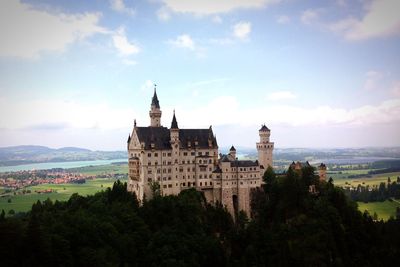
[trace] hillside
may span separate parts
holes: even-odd
[[[92,151],[88,149],[73,147],[66,147],[55,149],[43,146],[23,145],[25,146],[20,146],[4,147],[0,148],[0,166],[9,166],[33,163],[52,162],[77,161],[98,160],[105,160],[125,158],[127,153],[123,151]]]
[[[242,212],[236,215],[236,220],[220,205],[212,206],[207,204],[201,193],[193,189],[184,190],[177,196],[157,196],[139,206],[137,201],[126,189],[126,184],[116,182],[112,188],[94,195],[83,197],[75,194],[66,202],[52,202],[48,200],[34,204],[31,212],[10,217],[0,216],[0,253],[4,266],[396,266],[400,252],[400,220],[374,222],[369,214],[359,212],[355,202],[349,201],[341,190],[335,187],[331,182],[316,183],[319,195],[308,193],[308,186],[313,177],[306,175],[299,176],[289,171],[285,177],[269,177],[263,189],[253,192],[252,207],[252,218],[247,218]]]

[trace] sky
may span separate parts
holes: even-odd
[[[149,0],[145,1],[121,0],[93,0],[89,1],[37,0],[31,1],[1,0],[0,8],[0,146],[29,145],[42,145],[53,147],[75,146],[98,150],[124,150],[135,119],[139,127],[150,125],[149,111],[155,83],[162,112],[162,126],[170,127],[174,109],[180,128],[207,128],[212,125],[220,147],[231,146],[255,148],[261,123],[271,128],[271,139],[277,148],[294,147],[326,148],[339,147],[400,146],[400,0],[333,0],[329,1],[291,0]]]

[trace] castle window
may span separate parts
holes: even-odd
[[[149,160],[148,165],[151,165],[151,162]]]
[[[185,164],[185,162],[186,161],[182,160],[182,164]]]
[[[171,155],[171,153],[168,153],[169,158]]]
[[[211,158],[210,160],[209,158],[209,164],[213,163],[212,162]]]
[[[202,156],[202,152],[198,152],[198,156]]]
[[[207,186],[207,182],[205,182],[205,186]]]
[[[202,182],[200,182],[200,186],[202,186]]]
[[[165,151],[164,153],[163,151],[162,156],[165,157],[166,155]]]
[[[243,182],[240,182],[241,185],[243,185]]]
[[[148,182],[151,182],[152,180],[152,178],[148,178]]]
[[[152,174],[152,169],[148,169],[148,174]]]
[[[160,169],[157,169],[157,172],[158,174],[162,172],[161,171]]]
[[[205,153],[208,157],[209,153],[209,152],[205,152]]]
[[[156,160],[155,165],[158,165],[158,162]]]
[[[168,161],[168,165],[171,165],[171,163],[172,162]]]
[[[186,184],[184,183],[181,185],[186,186]]]
[[[184,152],[183,155],[186,156],[187,156],[187,152]]]
[[[168,180],[171,180],[171,177],[169,175]]]
[[[163,177],[163,181],[166,181],[166,177]]]
[[[210,173],[209,178],[212,178],[212,175]]]
[[[148,153],[148,157],[151,157],[151,153]]]
[[[212,182],[210,182],[210,185],[212,185]]]
[[[205,171],[207,170],[206,166],[200,166],[200,171],[206,172]]]
[[[169,167],[168,172],[169,173],[171,173],[171,169]]]
[[[166,173],[166,169],[163,169],[163,173]]]
[[[158,153],[155,153],[155,157],[158,157]]]
[[[190,164],[190,160],[187,160],[187,164]]]
[[[199,160],[200,165],[202,162],[202,160]]]

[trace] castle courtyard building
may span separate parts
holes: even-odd
[[[248,160],[238,160],[236,156],[236,149],[232,146],[227,155],[219,154],[217,140],[211,127],[203,129],[180,129],[174,112],[170,129],[161,125],[161,110],[157,94],[155,89],[149,114],[150,118],[150,127],[138,127],[135,120],[132,132],[129,136],[127,144],[129,162],[128,191],[135,193],[140,201],[152,198],[156,188],[163,195],[175,195],[185,189],[194,188],[203,193],[208,203],[221,203],[232,215],[241,210],[249,214],[250,210],[250,190],[261,186],[263,173],[268,166],[272,166],[272,155],[274,143],[270,141],[270,131],[264,124],[259,131],[260,141],[257,146],[259,160],[254,161]]]

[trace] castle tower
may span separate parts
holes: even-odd
[[[322,163],[318,166],[318,170],[319,176],[320,181],[326,181],[326,165]]]
[[[260,170],[265,171],[268,167],[269,166],[273,167],[273,161],[272,154],[274,147],[274,143],[270,141],[270,130],[266,125],[262,125],[261,129],[259,130],[260,142],[257,143],[258,156],[258,160],[261,167],[262,165],[264,169]]]
[[[172,179],[173,183],[172,188],[172,194],[178,194],[180,191],[180,184],[179,179],[180,173],[178,172],[179,166],[180,152],[179,154],[180,146],[179,133],[179,129],[175,114],[175,110],[174,112],[170,130],[170,142],[172,150],[172,163],[174,167],[172,169]]]
[[[154,89],[154,94],[152,100],[150,113],[149,111],[151,122],[150,126],[153,127],[160,127],[161,125],[161,117],[162,113],[160,109],[159,101],[156,92],[156,86]]]
[[[232,145],[231,149],[230,147],[229,155],[234,159],[236,159],[236,150],[234,146]]]

